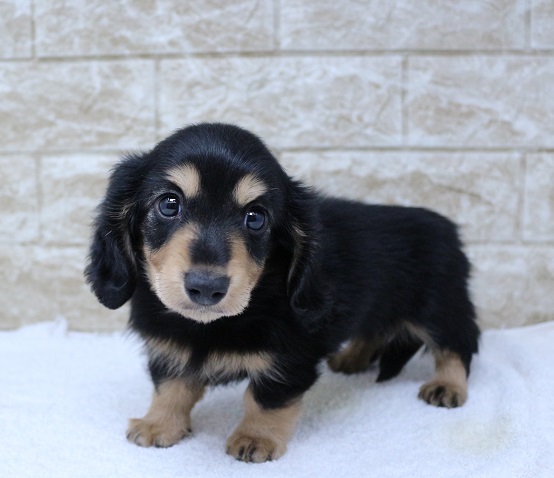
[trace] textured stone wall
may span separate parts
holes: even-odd
[[[511,326],[554,319],[554,2],[550,0],[248,0],[210,1],[0,0],[0,271],[0,329],[63,316],[75,330],[110,330],[123,327],[126,311],[109,312],[96,303],[82,279],[92,210],[102,196],[109,168],[124,151],[148,148],[173,130],[188,123],[209,120],[236,122],[259,133],[279,156],[290,173],[304,178],[328,192],[369,201],[432,207],[458,221],[474,265],[473,292],[484,326]]]

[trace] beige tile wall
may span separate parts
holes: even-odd
[[[472,289],[484,327],[506,327],[554,319],[554,3],[550,0],[318,0],[212,0],[206,1],[0,0],[0,272],[0,329],[64,317],[75,330],[111,330],[124,328],[127,310],[111,312],[98,305],[82,279],[93,208],[103,194],[109,168],[125,151],[149,148],[171,131],[189,123],[207,120],[236,122],[259,133],[280,157],[287,170],[330,193],[368,201],[432,207],[458,221],[474,265]]]

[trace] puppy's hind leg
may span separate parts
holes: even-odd
[[[451,309],[451,315],[444,314],[442,320],[433,320],[431,328],[426,328],[427,332],[422,337],[428,347],[432,352],[435,359],[435,376],[420,388],[418,397],[430,404],[441,407],[452,408],[464,405],[468,397],[467,384],[472,357],[478,350],[479,329],[474,319],[474,314],[471,304],[467,301],[468,306],[462,310],[466,313],[453,313],[456,309]],[[444,317],[448,317],[450,323],[444,319]]]
[[[382,343],[377,340],[367,340],[359,337],[353,339],[341,350],[328,359],[328,366],[335,372],[341,372],[347,374],[352,374],[365,371],[370,367],[371,363],[375,361],[380,354]]]
[[[394,378],[398,375],[404,366],[423,345],[423,341],[415,337],[404,337],[400,336],[393,339],[390,343],[386,345],[381,356],[379,364],[379,374],[376,381],[381,382]]]
[[[130,419],[126,439],[140,446],[148,447],[153,445],[157,447],[170,447],[191,433],[190,422],[190,413],[194,405],[204,394],[204,386],[191,385],[179,379],[171,379],[160,384],[155,391],[150,408],[143,419]]]
[[[435,375],[432,380],[421,386],[418,397],[430,404],[441,407],[454,408],[463,405],[467,399],[467,375],[466,368],[459,354],[446,350],[434,350],[433,354],[435,358],[436,366],[436,370]]]

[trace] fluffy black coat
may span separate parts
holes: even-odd
[[[321,360],[335,353],[347,339],[379,340],[382,344],[375,358],[380,360],[380,381],[395,376],[424,342],[434,350],[447,350],[459,356],[468,374],[472,356],[476,352],[479,332],[468,290],[470,266],[462,248],[455,224],[441,215],[422,208],[370,205],[321,195],[288,176],[259,138],[233,125],[202,124],[180,130],[145,154],[128,155],[113,171],[105,199],[99,208],[86,276],[98,298],[107,307],[116,308],[131,300],[130,327],[146,340],[157,337],[190,351],[188,363],[178,372],[187,378],[209,384],[247,378],[248,371],[232,369],[214,378],[202,375],[203,364],[211,353],[268,353],[272,358],[272,369],[258,377],[250,377],[255,398],[264,408],[279,408],[300,396],[316,381]],[[155,293],[146,273],[144,246],[157,251],[191,218],[202,224],[210,224],[205,240],[215,251],[232,229],[241,236],[251,257],[264,268],[252,291],[247,307],[239,314],[203,323],[168,308]],[[187,212],[179,222],[168,225],[159,221],[152,212],[155,194],[168,188],[166,171],[191,161],[200,172],[202,196],[186,203]],[[249,172],[268,184],[267,192],[255,202],[266,212],[269,224],[262,234],[251,234],[233,214],[228,195],[238,180]],[[176,372],[167,362],[151,355],[150,369],[154,383],[159,384]],[[215,263],[225,264],[230,252],[222,246]]]

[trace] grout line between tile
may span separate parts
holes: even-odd
[[[525,49],[528,51],[532,51],[531,43],[532,29],[532,4],[533,0],[524,0],[525,16],[525,32],[524,30],[525,38],[524,42],[525,44]]]
[[[30,0],[31,25],[31,55],[33,59],[37,59],[36,50],[36,32],[35,9],[35,4],[34,0]]]
[[[522,244],[526,242],[525,225],[526,225],[525,218],[525,206],[527,195],[527,181],[528,165],[529,159],[527,153],[522,154],[523,159],[522,164],[522,184],[520,185],[519,198],[519,209],[518,213],[519,229],[519,239]]]
[[[273,0],[273,41],[274,51],[278,52],[281,48],[281,29],[280,31],[281,23],[281,9],[280,0]]]
[[[270,50],[248,51],[235,50],[220,52],[211,51],[195,52],[140,53],[122,54],[88,55],[84,54],[73,56],[36,56],[36,60],[41,63],[62,62],[121,61],[146,60],[177,60],[198,59],[203,60],[233,58],[253,59],[276,58],[313,58],[328,57],[333,58],[370,57],[392,57],[396,56],[423,57],[454,57],[477,56],[503,57],[512,56],[525,58],[542,57],[551,57],[554,53],[554,48],[532,49],[469,50],[408,50],[404,49],[394,50],[288,50],[275,49]],[[25,58],[1,58],[0,63],[22,62],[30,60]]]
[[[408,140],[409,136],[408,121],[407,99],[409,84],[409,60],[407,56],[402,57],[401,70],[401,116],[402,143],[403,147],[407,147],[409,141]]]

